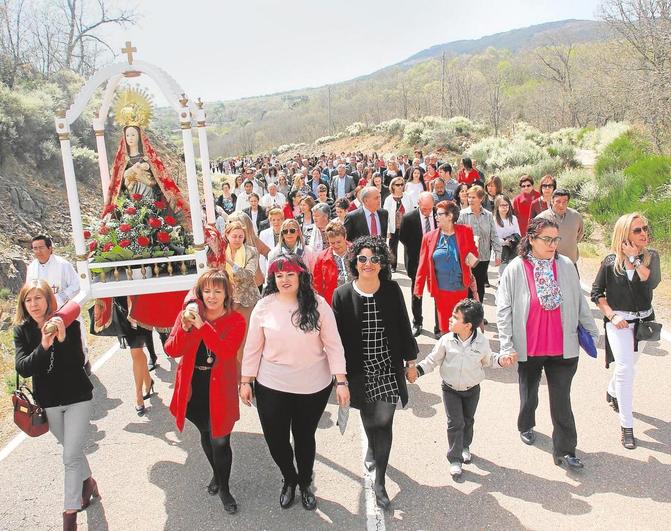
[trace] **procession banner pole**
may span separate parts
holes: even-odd
[[[200,98],[196,103],[198,108],[197,113],[197,125],[199,140],[199,146],[202,170],[203,190],[206,208],[207,224],[214,224],[216,218],[214,206],[214,197],[211,176],[209,150],[207,139],[206,121],[205,123],[206,114],[203,108],[203,103]]]
[[[188,100],[183,93],[180,101],[181,107],[179,112],[180,122],[182,133],[188,191],[194,240],[194,245],[198,251],[204,247],[204,235],[202,219],[202,209],[200,203],[194,152],[191,118],[190,112],[188,108]]]

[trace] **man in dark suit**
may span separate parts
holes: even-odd
[[[380,236],[386,239],[388,220],[388,212],[381,208],[381,192],[375,187],[365,187],[361,192],[362,207],[345,215],[344,226],[347,232],[347,239],[351,242],[362,236]]]
[[[418,208],[404,215],[401,223],[399,239],[404,246],[404,261],[407,274],[412,282],[411,293],[414,293],[415,280],[417,271],[420,251],[423,236],[437,227],[434,209],[434,199],[431,192],[423,192],[419,194]],[[413,295],[411,303],[413,318],[413,333],[416,337],[421,333],[423,321],[422,308],[422,299]],[[434,335],[438,336],[440,332],[436,312]]]
[[[321,175],[321,171],[319,166],[315,166],[312,170],[309,179],[305,182],[310,189],[310,193],[314,199],[318,199],[318,188],[321,183],[328,187],[327,181]]]
[[[250,206],[242,211],[249,216],[253,223],[256,230],[257,236],[260,232],[261,228],[261,224],[267,219],[267,215],[264,209],[259,206],[259,198],[256,193],[252,193],[249,198],[249,202]]]
[[[341,163],[337,168],[338,175],[331,178],[331,196],[334,201],[342,197],[346,197],[350,202],[354,197],[355,190],[356,188],[356,184],[352,178],[346,174],[346,169],[345,165]]]

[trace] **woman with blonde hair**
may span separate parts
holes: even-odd
[[[603,314],[606,334],[606,367],[614,360],[615,368],[607,390],[606,400],[619,415],[621,427],[621,442],[626,449],[635,449],[636,443],[633,432],[633,385],[636,363],[639,357],[641,336],[639,329],[642,323],[654,321],[655,315],[652,306],[653,291],[661,281],[660,259],[657,252],[647,247],[650,241],[650,231],[648,220],[638,212],[621,216],[615,223],[611,246],[611,252],[603,261],[592,286],[591,298]]]
[[[383,207],[388,213],[388,220],[387,233],[389,248],[392,254],[391,265],[392,272],[396,272],[398,247],[401,221],[404,215],[411,212],[416,206],[410,196],[404,192],[404,188],[405,182],[403,177],[399,176],[392,178],[389,184],[389,194],[384,201]]]
[[[296,255],[303,261],[308,268],[309,272],[312,273],[317,253],[306,243],[298,221],[295,219],[285,219],[281,225],[280,234],[280,239],[278,245],[271,250],[268,255],[268,263],[282,254]]]
[[[92,409],[92,385],[84,369],[84,353],[82,348],[80,322],[76,319],[67,328],[62,319],[54,314],[57,309],[56,297],[48,283],[43,280],[32,280],[25,284],[19,293],[13,333],[14,339],[16,372],[24,378],[32,377],[33,393],[37,402],[45,410],[50,430],[63,447],[64,481],[64,497],[63,530],[77,530],[76,513],[89,506],[92,497],[99,497],[97,484],[93,478],[84,450],[90,437],[89,426]],[[48,331],[46,324],[56,325],[56,332]]]
[[[244,212],[239,211],[230,216],[227,222],[238,221],[244,226],[245,234],[245,242],[249,245],[255,248],[259,256],[267,257],[270,250],[270,247],[264,242],[260,238],[256,233],[252,219]],[[259,267],[255,275],[255,280],[257,287],[261,287],[264,283],[265,279],[262,269]]]

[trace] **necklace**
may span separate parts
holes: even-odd
[[[216,358],[216,357],[213,351],[211,351],[207,346],[205,347],[207,354],[207,358],[206,360],[208,364],[212,365],[214,362]]]

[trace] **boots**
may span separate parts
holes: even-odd
[[[621,441],[623,446],[627,449],[632,450],[636,448],[636,443],[633,432],[633,428],[627,428],[621,427]]]
[[[90,504],[92,498],[99,498],[100,496],[97,484],[92,476],[83,481],[82,492],[82,510],[87,508]]]
[[[71,513],[63,512],[63,531],[77,531],[77,512]]]

